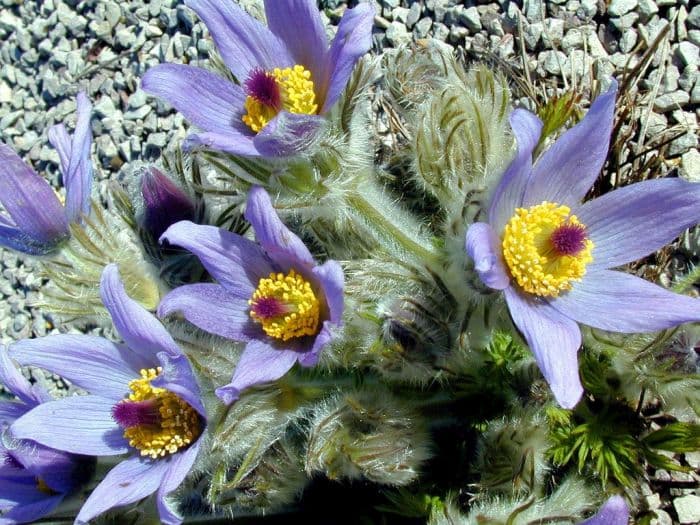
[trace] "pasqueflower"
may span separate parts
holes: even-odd
[[[33,522],[52,511],[56,507],[81,484],[86,481],[92,472],[94,464],[93,459],[51,449],[26,440],[0,440],[0,525]],[[51,400],[49,394],[41,388],[28,382],[11,361],[5,348],[0,345],[0,382],[18,399],[14,400],[0,400],[0,433],[4,432],[15,420],[40,404]]]
[[[339,98],[349,79],[355,62],[370,49],[373,20],[373,7],[367,2],[347,11],[341,21],[334,39],[329,45],[315,0],[265,0],[267,27],[251,17],[232,1],[204,0],[186,0],[186,5],[193,9],[206,24],[225,63],[238,82],[233,83],[212,72],[188,65],[168,64],[159,65],[147,71],[142,81],[142,89],[164,99],[204,132],[190,135],[184,144],[188,147],[200,146],[244,156],[283,157],[300,153],[311,143],[322,123],[321,115],[327,112]]]
[[[66,192],[65,209],[49,183],[24,162],[8,145],[0,144],[0,200],[7,213],[0,213],[0,246],[33,255],[44,255],[51,252],[64,240],[69,237],[69,224],[79,222],[81,215],[89,213],[92,178],[92,166],[89,158],[92,139],[90,125],[91,105],[85,93],[81,92],[77,97],[77,120],[75,132],[71,139],[62,123],[54,126],[48,132],[49,140],[59,154],[61,171]]]
[[[511,317],[532,350],[539,367],[561,407],[572,408],[584,392],[578,375],[577,352],[581,342],[579,323],[606,330],[625,333],[657,331],[683,323],[700,320],[700,300],[676,294],[627,273],[609,270],[645,256],[661,247],[700,219],[700,185],[676,178],[644,181],[621,188],[588,202],[580,203],[600,173],[606,157],[612,128],[617,84],[613,81],[611,88],[595,100],[584,119],[566,132],[533,165],[532,152],[539,139],[542,123],[535,115],[523,110],[515,110],[509,119],[517,142],[516,156],[504,174],[491,199],[487,222],[470,225],[466,237],[466,249],[481,280],[490,288],[503,291]]]
[[[159,306],[158,314],[162,316],[178,311],[189,321],[203,330],[246,344],[230,383],[215,392],[227,404],[237,400],[241,391],[249,386],[277,380],[298,362],[308,368],[318,362],[322,348],[330,341],[333,328],[340,325],[343,311],[343,274],[340,265],[332,260],[318,266],[303,242],[280,221],[266,192],[260,186],[250,190],[244,215],[254,229],[258,243],[222,229],[182,221],[170,227],[161,238],[173,244],[184,247],[196,255],[219,284],[205,283],[182,286],[168,293]]]
[[[199,449],[206,418],[198,387],[188,360],[159,321],[126,294],[116,266],[112,264],[104,269],[101,285],[102,299],[126,345],[113,343],[103,338],[84,335],[57,335],[17,342],[10,346],[10,356],[21,364],[40,367],[62,376],[90,394],[45,402],[18,418],[9,429],[14,438],[32,440],[44,446],[72,453],[94,456],[131,454],[111,470],[91,494],[77,516],[77,522],[84,523],[111,508],[132,503],[157,491],[156,499],[161,521],[168,524],[181,523],[180,519],[166,503],[165,497],[178,487],[192,467]]]

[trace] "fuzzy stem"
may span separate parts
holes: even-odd
[[[347,194],[346,199],[352,211],[362,219],[384,238],[389,239],[397,244],[406,252],[413,255],[418,259],[430,266],[439,267],[439,256],[430,239],[419,236],[417,225],[412,232],[405,226],[412,225],[413,221],[407,218],[405,225],[395,217],[403,215],[399,209],[392,205],[389,200],[382,199],[378,193],[367,187],[367,191],[354,191]]]

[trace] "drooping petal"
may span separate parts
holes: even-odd
[[[527,207],[547,201],[572,207],[578,205],[593,184],[600,173],[606,158],[613,124],[617,83],[614,78],[608,91],[596,98],[583,120],[567,131],[543,153],[533,168],[532,176],[523,200],[523,207]]]
[[[92,106],[85,92],[81,91],[77,96],[77,121],[71,145],[68,169],[62,169],[64,186],[66,190],[65,214],[69,222],[78,222],[82,214],[89,215],[92,183],[92,164],[90,160],[90,152],[92,141],[92,135],[90,123]]]
[[[297,359],[301,366],[306,367],[310,367],[315,366],[318,362],[323,349],[332,339],[332,324],[328,321],[324,321],[321,329],[314,339],[313,345],[309,351],[305,352],[300,352]]]
[[[13,525],[19,523],[33,523],[50,512],[60,504],[64,500],[64,495],[60,495],[48,496],[43,493],[42,497],[34,501],[21,504],[16,506],[0,515],[0,525]],[[37,493],[41,493],[36,488]]]
[[[194,133],[187,136],[182,144],[183,151],[190,152],[196,149],[203,148],[242,156],[255,157],[259,157],[263,156],[257,149],[253,142],[253,136],[246,133],[232,129],[228,131],[219,133],[215,132],[210,132]]]
[[[69,235],[68,226],[62,205],[51,186],[40,176],[22,161],[10,147],[4,144],[0,144],[0,201],[19,229],[38,243],[54,245]]]
[[[112,508],[126,505],[144,498],[155,492],[161,484],[169,466],[168,461],[158,459],[154,460],[142,458],[138,456],[133,456],[121,462],[110,471],[103,480],[93,491],[82,507],[76,519],[76,523],[86,524],[95,517]]]
[[[355,8],[346,10],[341,20],[327,56],[326,73],[329,77],[326,81],[325,98],[320,101],[322,105],[321,113],[327,112],[337,101],[347,85],[355,65],[360,58],[368,52],[372,44],[372,30],[374,18],[374,6],[370,3],[358,4]]]
[[[89,392],[117,400],[122,398],[129,391],[128,384],[131,380],[138,378],[140,369],[153,367],[155,360],[145,360],[138,354],[120,345],[115,344],[103,338],[86,335],[57,334],[35,339],[26,339],[15,342],[9,348],[10,357],[23,366],[32,365],[62,376],[77,386]]]
[[[142,78],[141,87],[144,91],[163,99],[184,115],[187,119],[202,130],[221,133],[237,133],[251,135],[242,120],[246,96],[240,87],[212,72],[192,66],[176,64],[162,64],[149,69]],[[231,1],[226,3],[234,5]]]
[[[465,247],[468,254],[473,260],[475,270],[484,284],[493,289],[502,290],[509,286],[510,278],[506,267],[502,259],[501,250],[501,241],[489,224],[483,223],[473,223],[467,231]]]
[[[655,251],[671,241],[686,229],[700,222],[700,184],[688,182],[679,178],[667,178],[636,183],[616,190],[583,204],[576,214],[581,222],[586,225],[589,237],[595,244],[592,254],[594,259],[588,267],[588,271],[619,266],[638,259]]]
[[[66,173],[68,170],[70,165],[71,145],[71,138],[64,124],[60,123],[50,127],[47,134],[49,142],[59,155],[60,169],[62,173]]]
[[[197,411],[204,418],[206,418],[206,413],[201,398],[198,384],[195,378],[188,358],[183,354],[175,356],[162,352],[159,357],[163,370],[161,374],[150,383],[154,386],[164,388],[176,394],[184,400]]]
[[[564,315],[579,322],[593,327],[616,332],[629,333],[641,333],[661,330],[681,324],[700,320],[700,299],[693,298],[673,293],[661,287],[634,276],[622,272],[605,270],[588,273],[580,283],[575,283],[570,291],[551,301],[551,305]]]
[[[578,402],[583,392],[578,371],[577,353],[581,343],[581,334],[578,325],[571,319],[561,314],[547,303],[537,298],[525,296],[511,287],[504,289],[506,301],[514,323],[522,333],[531,350],[540,369],[548,383],[558,403],[565,408],[573,408]]]
[[[114,326],[129,347],[136,353],[141,354],[155,362],[155,357],[161,350],[178,356],[182,352],[163,325],[149,312],[126,294],[117,265],[113,263],[105,267],[101,278],[100,289],[102,301],[111,315]]]
[[[156,500],[159,515],[161,522],[167,525],[178,525],[182,522],[182,518],[177,515],[166,500],[167,495],[179,486],[191,470],[200,448],[200,442],[199,440],[186,450],[171,457],[169,467],[158,490]]]
[[[180,312],[190,322],[202,330],[236,341],[246,342],[262,333],[259,327],[253,323],[248,313],[249,307],[247,298],[235,297],[224,288],[216,284],[201,283],[177,287],[163,298],[158,309],[158,316],[164,317],[174,312]]]
[[[269,122],[253,139],[253,145],[261,156],[272,158],[288,157],[303,154],[312,150],[321,129],[326,121],[318,115],[294,114],[282,111]]]
[[[244,82],[252,69],[258,67],[268,71],[276,67],[283,68],[293,66],[294,62],[284,43],[265,26],[249,15],[234,2],[222,2],[218,0],[186,0],[185,4],[196,12],[207,27],[225,63],[236,77],[239,82]],[[290,20],[290,24],[296,23]]]
[[[531,175],[532,161],[532,153],[539,140],[543,124],[537,116],[523,109],[516,109],[511,113],[509,120],[516,143],[517,150],[514,158],[504,173],[492,197],[489,212],[489,222],[496,232],[500,232],[513,214],[515,209],[521,206],[523,196]]]
[[[328,308],[329,319],[332,323],[337,325],[341,323],[344,309],[344,276],[342,268],[338,262],[330,260],[325,263],[312,269],[312,273],[318,280],[322,288]]]
[[[232,296],[242,298],[249,299],[260,279],[267,276],[273,269],[262,250],[258,244],[226,230],[206,225],[198,225],[188,221],[182,221],[171,226],[163,235],[161,239],[186,249],[196,255],[207,270]]]
[[[328,42],[318,7],[315,0],[265,0],[265,10],[268,27],[284,44],[296,64],[302,65],[308,70],[312,72],[312,81],[316,82],[323,79],[316,77],[319,73],[324,71]]]
[[[273,261],[283,270],[300,267],[309,269],[316,264],[308,249],[297,235],[293,233],[283,224],[273,206],[269,196],[263,188],[256,186],[250,189],[244,214],[245,218],[250,222],[255,232],[257,240]]]
[[[11,435],[18,439],[29,439],[48,447],[76,454],[102,456],[123,454],[129,450],[128,442],[123,436],[123,431],[112,418],[112,410],[116,401],[93,395],[68,397],[39,405],[15,421],[10,428]]]
[[[242,391],[249,387],[277,380],[293,367],[297,360],[299,353],[289,350],[279,350],[260,340],[252,340],[247,345],[236,367],[231,382],[227,385],[216,389],[216,395],[227,405],[232,403],[238,399]]]
[[[620,496],[617,495],[610,498],[603,506],[596,515],[580,523],[579,525],[627,525],[629,518],[629,509],[624,499]]]
[[[0,383],[4,385],[8,390],[22,401],[31,407],[43,401],[41,398],[37,399],[36,393],[32,388],[32,386],[14,364],[10,358],[7,350],[4,346],[0,345]]]

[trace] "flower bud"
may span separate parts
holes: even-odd
[[[154,167],[149,167],[141,178],[141,190],[144,202],[143,226],[152,235],[154,239],[158,239],[167,228],[177,222],[184,220],[194,221],[196,212],[195,204],[192,198],[159,170]]]

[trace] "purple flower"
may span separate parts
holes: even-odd
[[[656,331],[700,319],[700,300],[673,293],[629,274],[610,270],[653,252],[697,222],[700,215],[700,185],[673,178],[640,182],[616,190],[586,203],[581,201],[599,174],[606,158],[612,126],[617,85],[614,81],[609,91],[596,99],[584,119],[566,132],[532,165],[532,153],[540,135],[542,123],[534,114],[516,109],[509,118],[519,149],[491,198],[487,223],[475,223],[468,228],[465,247],[482,281],[491,288],[503,291],[512,319],[529,345],[542,372],[560,405],[567,408],[575,406],[583,392],[578,373],[577,352],[581,342],[580,323],[604,330],[626,333]]]
[[[92,140],[90,125],[91,105],[85,93],[81,92],[77,97],[77,121],[74,136],[70,137],[63,124],[53,126],[48,133],[49,140],[59,154],[61,171],[66,192],[65,209],[50,185],[30,167],[7,145],[0,143],[0,201],[8,214],[0,214],[0,246],[33,255],[44,255],[51,252],[70,235],[68,227],[70,223],[79,222],[81,215],[89,213],[92,178],[92,166],[89,159]]]
[[[92,456],[132,454],[111,470],[86,501],[77,517],[77,523],[84,523],[111,508],[135,502],[157,491],[157,504],[161,521],[168,524],[180,523],[181,519],[166,505],[165,497],[180,485],[195,461],[205,426],[205,414],[198,387],[187,359],[160,322],[126,295],[116,264],[105,267],[101,284],[102,299],[126,345],[116,344],[102,338],[84,335],[58,335],[18,342],[10,347],[10,355],[21,364],[41,367],[64,377],[90,394],[42,403],[16,420],[9,429],[14,438],[32,440],[42,445],[67,452]]]
[[[616,495],[608,499],[608,500],[599,511],[596,515],[580,523],[579,525],[627,525],[629,518],[629,509],[624,499],[620,496]]]
[[[214,73],[192,66],[173,64],[159,65],[148,71],[142,81],[142,89],[164,99],[204,132],[190,135],[186,141],[186,147],[202,146],[242,156],[281,157],[295,155],[308,147],[322,123],[321,115],[327,112],[339,98],[347,83],[356,61],[370,49],[374,10],[370,4],[361,4],[345,13],[333,41],[329,45],[315,0],[264,0],[268,27],[264,26],[231,1],[205,0],[186,0],[186,4],[195,11],[207,26],[224,61],[239,83],[230,82]]]
[[[344,275],[338,262],[330,261],[318,266],[301,240],[284,226],[277,215],[267,194],[261,187],[253,187],[248,195],[245,217],[252,225],[259,244],[227,231],[210,226],[203,226],[184,221],[171,226],[161,238],[189,250],[199,257],[203,265],[218,282],[188,285],[175,289],[162,300],[158,310],[160,317],[180,310],[186,319],[203,330],[230,339],[247,343],[230,383],[215,392],[227,405],[238,399],[241,391],[250,386],[280,379],[297,361],[306,368],[318,363],[321,350],[331,340],[331,329],[342,324]]]
[[[78,486],[88,479],[92,472],[94,464],[94,460],[44,447],[30,441],[0,440],[0,524],[21,523],[33,522],[52,511],[68,495]],[[0,400],[0,432],[2,432],[18,418],[42,403],[52,399],[47,392],[37,386],[31,386],[11,361],[4,347],[0,346],[0,380],[18,399],[14,401]]]

